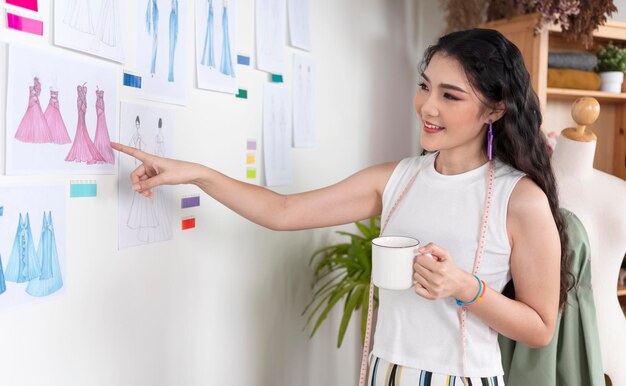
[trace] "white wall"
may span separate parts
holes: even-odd
[[[198,216],[198,229],[184,232],[176,230],[172,242],[117,252],[117,180],[115,176],[98,177],[98,198],[68,200],[68,246],[67,293],[61,297],[0,312],[0,385],[20,386],[127,385],[313,385],[342,386],[356,384],[360,349],[357,323],[352,323],[341,350],[335,348],[339,314],[333,315],[312,341],[302,329],[305,319],[299,314],[311,296],[308,256],[319,247],[335,240],[332,229],[295,232],[272,232],[244,220],[205,196],[201,208],[191,211]],[[286,193],[308,190],[336,182],[366,166],[411,155],[415,150],[415,118],[411,103],[415,88],[414,19],[423,20],[412,0],[311,0],[312,54],[317,63],[316,97],[318,146],[312,149],[292,149],[295,183],[276,190]],[[176,157],[204,163],[241,180],[245,172],[245,138],[261,138],[261,92],[267,74],[239,66],[240,84],[250,92],[248,101],[194,88],[193,40],[187,44],[189,105],[177,108]],[[239,0],[237,14],[239,52],[253,55],[253,0]],[[0,147],[4,148],[6,92],[6,45],[0,49]],[[38,39],[11,31],[1,26],[0,41],[51,45],[51,39]],[[70,180],[70,176],[36,176],[21,178],[0,176],[0,181]],[[40,0],[41,12],[49,21],[53,13],[49,1]],[[175,197],[198,191],[192,187],[175,187]],[[128,90],[120,89],[123,100],[129,100]],[[134,21],[135,2],[128,3]],[[193,25],[193,14],[187,15],[188,25]],[[176,210],[176,220],[186,214]]]

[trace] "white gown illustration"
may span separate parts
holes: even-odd
[[[138,232],[138,238],[143,241],[148,242],[155,242],[169,240],[172,238],[172,225],[170,215],[170,207],[167,193],[162,186],[151,189],[153,193],[152,201],[155,212],[158,225],[157,227],[150,227],[140,228]],[[165,157],[165,143],[162,128],[162,119],[159,117],[158,126],[158,132],[155,138],[155,143],[154,154],[161,157]]]
[[[118,24],[116,12],[116,0],[103,0],[99,16],[99,20],[96,33],[96,38],[103,43],[111,47],[117,46],[117,32]]]
[[[93,35],[95,33],[91,17],[90,10],[89,1],[83,0],[69,0],[67,4],[68,4],[64,18],[64,23],[73,28],[79,31]]]
[[[146,228],[158,228],[158,222],[157,217],[152,199],[146,197],[136,192],[133,192],[133,198],[127,221],[127,226],[131,229],[136,229],[143,232]],[[141,137],[139,130],[140,126],[140,120],[138,115],[135,120],[136,130],[131,139],[129,145],[141,150],[145,148],[145,144]],[[138,163],[136,159],[134,163]]]

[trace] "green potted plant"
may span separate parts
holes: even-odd
[[[340,231],[335,233],[349,237],[349,241],[324,247],[314,252],[310,259],[310,265],[314,265],[314,272],[313,287],[315,291],[312,299],[303,311],[303,315],[308,313],[307,326],[314,321],[314,325],[310,337],[312,337],[327,317],[331,310],[343,300],[343,314],[338,333],[337,347],[341,346],[345,333],[352,315],[356,311],[361,310],[361,342],[364,338],[367,318],[369,291],[371,277],[372,255],[372,246],[371,241],[380,235],[380,216],[370,218],[367,224],[355,222],[359,234]],[[375,292],[375,308],[377,303],[377,292]]]
[[[624,79],[624,71],[626,71],[626,50],[614,45],[611,41],[605,46],[600,46],[596,53],[598,60],[596,71],[600,74],[601,80],[601,90],[603,91],[620,93],[622,84]]]

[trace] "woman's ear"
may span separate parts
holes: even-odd
[[[503,101],[499,101],[490,111],[488,109],[487,114],[487,120],[491,120],[494,122],[498,121],[505,114],[506,110]]]

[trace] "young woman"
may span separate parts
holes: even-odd
[[[147,197],[157,185],[192,183],[239,214],[263,226],[277,230],[294,230],[343,224],[382,214],[382,234],[413,236],[426,244],[416,252],[414,268],[415,287],[405,291],[381,290],[374,347],[370,358],[369,385],[504,385],[497,333],[534,347],[545,346],[551,341],[559,307],[564,304],[568,286],[565,224],[559,212],[555,184],[546,147],[540,130],[541,116],[537,99],[530,86],[530,79],[519,50],[497,31],[476,29],[446,35],[426,51],[418,90],[415,99],[415,109],[422,122],[421,144],[428,154],[365,169],[334,185],[317,190],[293,195],[282,195],[261,187],[234,180],[202,165],[158,157],[118,144],[114,148],[139,159],[142,163],[131,175],[133,189]],[[515,294],[508,297],[501,293],[512,279]]]

